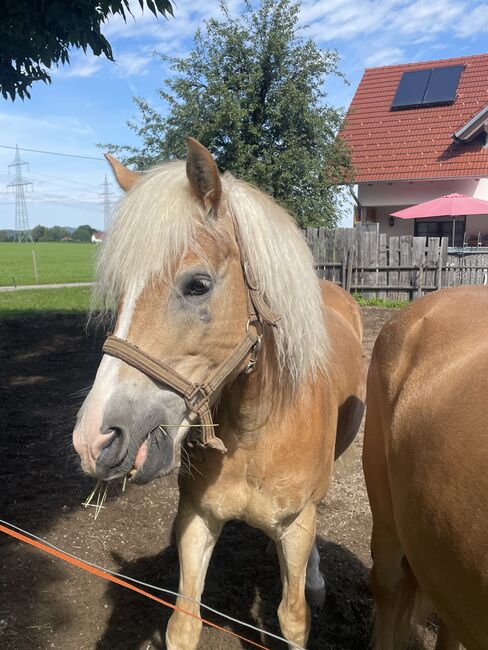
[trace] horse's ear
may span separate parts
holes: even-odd
[[[195,139],[188,137],[186,141],[188,149],[188,154],[186,164],[186,173],[192,189],[195,194],[204,204],[206,208],[216,214],[221,199],[222,191],[220,176],[216,163],[207,149]]]
[[[118,184],[121,188],[123,190],[127,192],[141,179],[141,175],[130,170],[109,153],[105,153],[104,155],[111,167]]]

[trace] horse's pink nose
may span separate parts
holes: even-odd
[[[73,431],[73,446],[80,457],[82,461],[82,465],[84,470],[95,472],[97,460],[104,449],[110,446],[113,440],[120,434],[120,430],[115,428],[106,429],[102,434],[90,435],[79,426]]]

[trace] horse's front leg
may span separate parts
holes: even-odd
[[[276,541],[280,564],[283,587],[282,599],[278,609],[278,615],[282,632],[285,637],[290,643],[291,648],[296,644],[305,647],[310,629],[310,611],[305,598],[305,585],[308,560],[315,541],[316,523],[316,507],[310,502],[293,522]]]
[[[222,529],[222,523],[212,519],[203,518],[188,503],[182,503],[181,497],[176,522],[176,533],[180,568],[179,593],[196,601],[196,604],[179,596],[176,601],[177,606],[200,617],[200,608],[199,603],[203,589],[208,565],[215,545]],[[166,633],[166,646],[168,650],[193,650],[197,648],[203,623],[184,613],[175,610],[169,620]]]

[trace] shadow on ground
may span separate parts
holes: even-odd
[[[276,634],[280,634],[276,613],[281,594],[277,559],[266,554],[267,538],[258,531],[240,523],[229,523],[224,530],[214,553],[209,569],[202,601],[211,607]],[[372,603],[368,588],[368,572],[365,566],[349,551],[338,545],[319,538],[318,546],[321,557],[321,568],[327,580],[327,594],[325,608],[313,616],[312,629],[308,645],[309,650],[363,650],[369,646],[371,635],[371,613]],[[115,586],[109,585],[106,595],[111,604],[112,613],[105,631],[97,646],[97,650],[128,650],[143,647],[142,642],[150,640],[152,648],[164,648],[164,634],[171,611]],[[146,582],[165,585],[167,589],[178,590],[177,553],[173,542],[163,553],[120,564],[120,572]],[[274,649],[285,648],[284,644],[232,623],[227,623],[221,618],[202,609],[202,615],[252,640]],[[229,641],[223,633],[205,627],[202,640],[204,646],[219,649],[229,647]],[[158,593],[159,597],[175,602],[173,597]],[[132,623],[128,629],[127,620]]]

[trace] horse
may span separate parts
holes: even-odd
[[[309,248],[290,215],[265,193],[227,173],[221,176],[212,155],[198,141],[188,138],[188,160],[168,162],[143,175],[132,171],[108,154],[117,181],[126,192],[100,251],[97,267],[98,303],[117,306],[115,330],[107,339],[95,381],[78,414],[72,438],[84,471],[104,482],[129,475],[132,483],[143,483],[172,472],[183,458],[199,471],[179,472],[179,502],[175,526],[180,565],[178,605],[198,616],[201,593],[212,550],[226,521],[238,519],[264,531],[277,545],[283,588],[278,614],[281,630],[290,644],[306,645],[311,617],[304,590],[315,605],[324,601],[324,581],[319,571],[319,556],[315,543],[317,505],[327,492],[334,461],[354,439],[363,415],[366,380],[362,349],[362,320],[356,302],[338,286],[318,280]],[[190,650],[198,646],[202,622],[175,610],[166,629],[167,648]]]
[[[376,604],[376,649],[381,650],[400,650],[406,646],[422,600],[434,607],[440,619],[436,650],[457,650],[460,642],[471,650],[486,650],[488,643],[488,424],[486,413],[488,386],[488,289],[483,286],[444,288],[418,300],[390,320],[381,330],[374,347],[368,378],[363,460],[367,489],[373,517],[372,550],[372,587]]]

